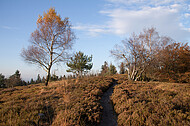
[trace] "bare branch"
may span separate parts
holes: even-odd
[[[113,56],[117,59],[123,59],[126,61],[126,65],[128,74],[128,78],[132,80],[136,80],[142,77],[142,75],[155,61],[156,55],[158,55],[160,48],[161,50],[160,46],[164,46],[168,44],[166,43],[170,43],[171,39],[170,39],[166,37],[161,37],[157,34],[159,33],[155,31],[155,28],[149,28],[151,29],[146,29],[141,33],[138,35],[133,34],[131,38],[122,41],[122,46],[120,46],[116,45],[113,50],[110,51],[112,55]]]
[[[71,29],[71,26],[69,21],[67,17],[63,20],[61,20],[60,16],[56,13],[54,8],[50,8],[44,15],[39,17],[37,21],[37,28],[31,35],[31,43],[32,45],[28,47],[28,49],[22,51],[21,55],[25,60],[26,61],[37,64],[43,68],[47,73],[47,77],[46,84],[47,85],[49,79],[50,73],[51,68],[54,63],[65,61],[61,59],[61,58],[65,59],[63,55],[65,53],[66,55],[65,51],[71,48],[73,41],[75,38],[75,36]]]

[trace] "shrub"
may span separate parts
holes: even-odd
[[[110,87],[112,80],[110,77],[102,78],[104,77],[87,77],[89,78],[74,79],[52,82],[50,82],[49,86],[46,87],[42,84],[38,84],[26,86],[11,88],[0,90],[0,125],[4,126],[5,125],[30,125],[39,123],[41,125],[74,125],[95,125],[100,122],[101,112],[102,108],[99,102],[100,98],[104,91]]]
[[[190,84],[179,84],[157,83],[141,83],[129,84],[125,82],[115,87],[114,92],[111,97],[113,102],[115,111],[118,115],[118,125],[124,125],[122,126],[131,125],[185,125],[190,125],[190,103],[189,105],[190,99]]]

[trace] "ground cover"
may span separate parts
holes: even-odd
[[[133,83],[133,84],[126,81],[116,86],[115,87],[114,91],[111,98],[113,102],[115,111],[118,115],[118,119],[117,121],[119,126],[134,125],[147,125],[151,126],[158,125],[176,125],[174,126],[190,125],[190,84],[168,83],[155,82],[143,83],[141,82],[137,83]]]
[[[0,125],[4,126],[5,125],[55,125],[95,125],[99,123],[101,119],[101,114],[102,108],[99,102],[104,91],[106,91],[112,84],[112,77],[85,77],[87,78],[64,80],[55,82],[51,82],[47,87],[42,84],[38,84],[4,89],[0,89]]]

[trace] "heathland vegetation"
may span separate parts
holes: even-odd
[[[157,82],[144,82],[138,81],[136,82],[130,81],[126,78],[127,74],[117,74],[119,75],[86,77],[73,79],[65,79],[58,81],[51,81],[47,87],[44,83],[32,84],[25,86],[16,86],[12,88],[0,88],[0,125],[4,126],[9,125],[36,125],[40,126],[45,125],[63,125],[67,126],[72,125],[98,125],[101,119],[103,109],[100,103],[101,96],[113,83],[117,82],[118,86],[115,86],[111,99],[113,103],[114,109],[118,116],[118,125],[186,125],[190,124],[190,83],[179,83]]]
[[[111,77],[98,77],[88,77],[77,79],[71,79],[53,82],[50,82],[50,86],[45,86],[41,83],[42,84],[34,84],[26,86],[19,86],[12,88],[0,89],[0,125],[4,126],[9,125],[41,125],[52,125],[56,126],[61,125],[95,125],[100,122],[101,116],[101,112],[102,108],[99,101],[103,92],[109,88],[113,81]]]
[[[112,95],[111,98],[113,102],[114,108],[116,112],[118,115],[118,119],[117,121],[119,126],[131,126],[129,125],[142,126],[146,125],[149,126],[155,126],[159,125],[164,126],[181,126],[190,125],[190,84],[186,84],[157,82],[137,82],[133,83],[126,81],[124,81],[124,82],[116,86]]]
[[[159,35],[155,28],[149,28],[145,29],[139,34],[134,34],[130,37],[122,41],[122,45],[116,45],[110,52],[112,56],[116,58],[119,63],[119,72],[112,63],[104,62],[99,73],[88,74],[93,67],[92,56],[89,56],[80,51],[72,55],[68,53],[73,44],[75,36],[72,30],[70,21],[66,17],[63,21],[52,7],[43,16],[39,16],[37,23],[37,29],[31,34],[30,45],[28,48],[22,50],[21,55],[25,61],[39,66],[47,72],[47,76],[42,78],[38,75],[36,80],[31,79],[30,83],[22,80],[20,71],[18,70],[12,75],[6,79],[4,75],[0,74],[0,125],[5,126],[19,125],[42,126],[53,126],[94,125],[99,125],[102,114],[102,107],[100,103],[101,96],[114,84],[117,84],[114,89],[111,99],[116,113],[118,117],[117,122],[119,126],[138,125],[148,125],[152,126],[163,125],[190,125],[190,48],[187,43],[177,42],[169,37]],[[53,64],[65,62],[68,67],[67,72],[72,72],[72,76],[63,76],[59,77],[54,74],[50,75]]]

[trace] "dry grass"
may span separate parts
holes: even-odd
[[[40,84],[3,89],[0,89],[0,126],[15,125],[34,125],[38,123],[43,126],[48,125],[56,126],[58,125],[62,126],[79,125],[97,125],[100,121],[102,108],[100,105],[99,101],[104,91],[108,89],[111,85],[112,80],[111,77],[89,77],[89,78],[65,80],[62,81],[52,82],[47,87],[43,86],[45,84]],[[155,82],[147,83],[136,83],[132,84],[126,81],[126,76],[113,75],[115,79],[118,79],[120,84],[115,87],[112,97],[112,102],[113,100],[115,110],[118,114],[118,125],[182,125],[190,125],[190,84],[164,83]]]
[[[57,126],[58,125],[62,126],[67,125],[67,126],[72,125],[93,125],[97,124],[100,120],[101,112],[102,109],[99,102],[101,96],[104,91],[111,85],[112,79],[108,77],[104,78],[100,77],[91,77],[89,78],[77,79],[59,81],[55,82],[51,82],[48,87],[42,86],[45,84],[39,84],[19,87],[4,89],[0,90],[0,126],[15,125],[34,125],[38,123],[41,125],[53,125]]]
[[[118,81],[116,82],[119,84],[126,82],[128,80],[127,77],[129,75],[125,74],[117,74],[113,75],[113,78]]]
[[[190,90],[190,84],[167,83],[158,83],[160,82],[152,83],[154,82],[146,83],[140,83],[130,84],[126,82],[116,86],[112,95],[112,99],[116,113],[118,114],[118,125],[120,126],[133,125],[147,125],[151,126],[158,125],[166,126],[170,125],[174,126],[190,125],[190,96],[189,98]]]

